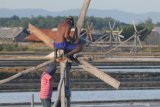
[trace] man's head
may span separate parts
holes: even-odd
[[[69,16],[65,18],[67,19],[65,20],[69,20],[71,24],[71,26],[74,26],[74,20],[72,16]]]
[[[57,66],[56,68],[56,63],[51,63],[49,64],[48,64],[47,69],[48,75],[49,73],[52,77],[55,72],[56,72]]]

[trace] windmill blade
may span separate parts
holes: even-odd
[[[137,32],[136,26],[134,21],[133,19],[133,23],[132,21],[135,32]]]
[[[107,36],[103,39],[109,39],[109,36]]]
[[[95,67],[87,62],[80,58],[78,58],[79,62],[83,65],[78,65],[88,72],[92,74],[100,79],[106,83],[110,85],[116,89],[118,89],[120,85],[120,82],[107,74],[100,70]]]
[[[91,22],[90,27],[91,29],[93,26],[93,22]]]
[[[2,84],[8,82],[21,76],[22,75],[29,73],[33,71],[36,71],[37,73],[38,69],[39,69],[47,65],[48,65],[48,64],[53,62],[53,60],[49,61],[47,61],[43,63],[36,66],[30,68],[22,71],[10,77],[0,80],[0,84]]]
[[[109,42],[112,43],[112,35],[110,33],[109,38]]]
[[[93,41],[92,35],[90,33],[89,35],[90,41]]]
[[[112,32],[112,36],[114,40],[116,40],[116,36],[118,36]]]
[[[88,23],[88,29],[89,33],[92,33],[93,28],[93,24],[92,21],[89,25]]]
[[[54,43],[53,39],[52,39],[49,37],[44,33],[40,30],[31,24],[29,24],[28,27],[30,32],[34,34],[35,36],[41,40],[47,45],[51,48],[54,49],[53,43]]]
[[[93,25],[92,21],[90,24],[87,20],[87,26],[88,30],[91,30]]]
[[[135,34],[134,39],[133,45],[134,49],[137,44],[136,43],[137,39],[137,35],[136,36]]]
[[[89,23],[87,20],[87,28],[89,29],[90,28]]]
[[[118,33],[119,36],[123,31],[123,29],[119,31],[121,32]]]
[[[124,36],[122,35],[117,35],[121,38],[124,38]]]
[[[116,20],[115,19],[113,26],[112,27],[112,31],[114,29],[116,24]]]
[[[139,37],[140,36],[142,35],[138,35],[137,39],[141,48],[143,48]]]
[[[98,38],[95,42],[99,41],[100,40],[109,34],[104,34],[104,35]]]
[[[91,0],[84,0],[83,2],[83,6],[82,6],[79,18],[77,22],[77,26],[76,26],[78,30],[78,37],[79,37],[82,26],[84,21],[84,16],[85,18],[89,5]]]
[[[86,39],[82,38],[79,38],[86,41],[87,42],[91,43],[93,42]]]
[[[146,30],[146,28],[145,28],[141,30],[137,33],[140,34]]]
[[[118,36],[118,41],[121,42],[120,36],[119,38]]]
[[[80,38],[86,34],[87,32],[86,30],[85,32],[81,34],[79,38]]]
[[[109,22],[109,26],[110,30],[112,30],[110,20]]]

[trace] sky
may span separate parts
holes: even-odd
[[[155,12],[160,12],[160,0],[91,0],[90,6],[89,9],[109,10],[113,10],[114,9],[123,11],[127,12],[138,13]],[[62,11],[64,10],[81,8],[83,3],[83,0],[0,0],[0,8],[15,9],[43,9],[51,11]]]

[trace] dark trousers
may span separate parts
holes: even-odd
[[[43,107],[51,107],[51,99],[41,99],[41,100]]]

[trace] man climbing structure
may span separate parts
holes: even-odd
[[[75,29],[74,35],[70,35],[71,28],[74,26],[74,21],[73,17],[70,16],[68,17],[64,20],[61,22],[60,23],[57,28],[57,35],[55,36],[53,45],[56,50],[59,49],[60,49],[64,50],[65,56],[68,57],[69,57],[76,53],[81,51],[82,49],[82,45],[80,41],[78,36],[77,35],[77,30]]]
[[[71,29],[74,25],[74,21],[73,17],[69,16],[70,17],[65,18],[65,20],[61,21],[58,26],[57,28],[57,32],[56,37],[55,35],[53,39],[52,39],[46,35],[46,34],[42,32],[37,28],[31,24],[29,24],[29,28],[30,32],[34,34],[37,37],[42,40],[45,44],[49,46],[50,48],[55,49],[56,52],[54,53],[57,53],[57,50],[64,50],[64,52],[65,56],[69,58],[73,58],[73,54],[74,54],[81,51],[83,47],[82,45],[85,44],[83,40],[80,40],[77,34],[77,29],[75,29],[74,35],[71,35],[70,33]],[[52,54],[51,55],[52,57]]]

